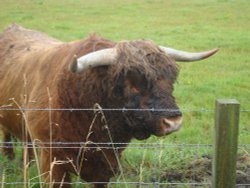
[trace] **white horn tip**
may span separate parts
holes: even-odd
[[[219,51],[219,48],[215,48],[207,52],[207,55],[203,57],[203,59],[207,58],[213,55]]]
[[[202,52],[197,52],[191,53],[193,52],[188,52],[177,50],[172,48],[168,48],[166,47],[160,46],[161,50],[162,50],[168,55],[174,59],[174,60],[182,62],[188,62],[197,61],[208,58],[209,57],[216,53],[219,49],[220,48],[215,48],[211,50]]]

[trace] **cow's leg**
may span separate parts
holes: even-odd
[[[111,170],[109,164],[106,163],[105,158],[103,161],[102,156],[102,155],[97,154],[93,157],[87,158],[87,159],[86,163],[83,164],[83,168],[81,170],[81,178],[88,182],[92,182],[94,188],[107,188],[108,186],[109,179],[113,176],[114,172],[113,174],[114,171]],[[95,159],[99,159],[99,161],[97,160]]]
[[[54,165],[52,171],[51,175],[53,176],[49,179],[52,180],[53,184],[53,188],[71,188],[71,183],[70,185],[71,181],[70,176],[64,169],[62,164],[58,165]]]
[[[28,161],[31,161],[34,157],[33,147],[32,142],[30,137],[29,136],[28,141],[29,145],[28,143],[28,150],[27,148],[28,152],[27,150],[28,156]]]
[[[54,188],[71,188],[71,184],[70,186],[71,181],[69,173],[65,169],[65,164],[56,164],[56,161],[55,161],[51,163],[48,161],[50,161],[49,152],[46,152],[42,151],[41,159],[41,163],[42,173],[45,174],[45,182],[49,183]]]
[[[15,156],[14,150],[14,146],[12,142],[14,140],[12,139],[16,140],[14,136],[14,138],[12,138],[12,136],[8,131],[4,130],[2,131],[3,133],[3,139],[2,150],[4,155],[7,156],[8,159],[13,160]],[[29,145],[28,146],[28,150],[27,148],[28,156],[28,161],[31,161],[29,160],[33,159],[33,149],[31,144]],[[31,142],[30,138],[28,142],[31,143]]]
[[[31,161],[34,157],[33,146],[31,139],[29,135],[25,135],[27,136],[22,136],[22,139],[21,140],[25,143],[22,149],[22,159],[20,160],[24,161],[24,159],[25,159],[27,163]]]
[[[3,131],[3,144],[2,151],[5,156],[7,156],[8,159],[13,160],[15,156],[14,152],[13,143],[11,143],[11,134],[9,132],[5,131]]]

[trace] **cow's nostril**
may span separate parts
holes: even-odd
[[[182,121],[182,117],[180,116],[172,118],[162,118],[160,124],[160,135],[166,135],[176,131],[180,129]]]
[[[164,118],[162,121],[162,123],[166,126],[170,127],[174,126],[174,122],[168,119]]]

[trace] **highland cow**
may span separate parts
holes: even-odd
[[[118,161],[124,147],[115,150],[110,148],[122,145],[113,145],[107,143],[129,143],[132,138],[145,139],[151,135],[162,136],[167,135],[178,130],[181,126],[182,116],[173,96],[173,86],[178,74],[178,67],[175,61],[193,61],[203,59],[215,53],[217,49],[205,52],[195,53],[188,53],[157,45],[153,42],[148,40],[140,40],[116,42],[93,35],[84,40],[65,43],[50,37],[42,33],[26,29],[16,25],[10,25],[0,36],[0,119],[5,141],[10,141],[11,136],[21,140],[36,141],[41,148],[39,153],[42,173],[44,174],[44,179],[55,187],[70,187],[70,174],[78,175],[87,182],[103,182],[101,183],[94,183],[94,187],[106,187],[109,180],[118,170]],[[10,158],[14,157],[13,149],[9,147],[4,149],[4,153]],[[64,142],[71,143],[70,147],[59,144]],[[123,110],[108,110],[102,111],[101,108],[106,109],[125,109]],[[150,109],[167,109],[165,110],[148,110]],[[93,107],[98,109],[92,111]]]

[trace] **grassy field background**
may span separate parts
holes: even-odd
[[[150,39],[159,44],[189,51],[202,51],[216,47],[220,48],[220,52],[211,58],[201,62],[179,64],[181,69],[178,81],[175,85],[175,95],[178,103],[184,114],[183,128],[177,133],[161,139],[154,137],[142,142],[165,144],[209,144],[213,142],[214,109],[215,99],[232,98],[239,100],[241,108],[239,144],[250,144],[250,12],[250,5],[249,0],[191,0],[187,1],[181,0],[123,0],[37,0],[0,0],[0,32],[11,23],[16,23],[28,28],[41,31],[64,41],[70,41],[85,38],[90,34],[94,32],[115,41],[138,39]],[[211,153],[211,149],[204,147],[191,148],[187,147],[175,147],[162,149],[126,149],[122,159],[126,181],[142,181],[149,182],[164,176],[165,169],[174,168],[180,168],[194,158]],[[20,157],[11,164],[0,154],[0,175],[7,181],[22,181],[22,174]],[[250,151],[249,147],[239,151],[249,155]],[[17,187],[14,185],[7,185],[4,187]],[[32,167],[31,177],[33,172],[36,167]]]

